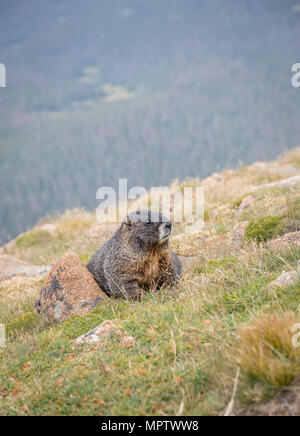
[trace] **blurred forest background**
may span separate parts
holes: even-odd
[[[117,186],[118,178],[128,178],[129,185],[156,186],[170,183],[174,178],[204,177],[219,169],[253,161],[271,159],[286,150],[299,145],[300,123],[300,91],[291,86],[291,66],[300,60],[300,1],[292,0],[88,0],[2,0],[0,6],[0,61],[7,66],[7,87],[0,90],[0,241],[5,242],[34,224],[41,216],[79,206],[93,209],[97,206],[96,189],[104,185]]]

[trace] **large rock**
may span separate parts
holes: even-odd
[[[16,276],[27,277],[33,277],[45,274],[50,271],[50,267],[44,266],[35,266],[21,260],[8,255],[0,255],[0,281],[8,280]]]
[[[61,322],[74,314],[84,315],[96,306],[98,302],[107,298],[106,294],[101,290],[90,273],[77,255],[73,253],[67,253],[61,257],[53,267],[45,281],[40,297],[35,306],[38,313],[42,313],[46,318],[51,318],[56,322]]]

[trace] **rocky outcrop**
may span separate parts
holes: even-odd
[[[300,185],[300,175],[296,175],[287,179],[285,179],[271,183],[254,187],[253,190],[255,190],[267,188],[281,188],[287,186],[293,186]]]
[[[21,260],[8,255],[0,255],[0,281],[8,280],[16,276],[25,277],[30,278],[28,277],[33,277],[46,274],[51,268],[47,266],[35,266]]]
[[[104,292],[99,287],[92,276],[76,254],[72,253],[67,253],[59,259],[50,272],[45,281],[44,286],[41,292],[40,298],[35,305],[37,312],[43,314],[46,318],[50,318],[56,322],[61,322],[74,314],[84,315],[92,309],[102,300],[108,298]]]

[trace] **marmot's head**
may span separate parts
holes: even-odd
[[[168,240],[171,233],[172,227],[172,222],[168,219],[158,212],[153,212],[146,210],[140,210],[142,211],[137,211],[128,215],[127,220],[123,225],[125,225],[127,230],[130,232],[130,236],[133,241],[137,241],[149,247],[164,243]]]

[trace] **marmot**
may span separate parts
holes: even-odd
[[[110,296],[135,299],[140,297],[143,293],[151,288],[159,289],[164,284],[173,284],[181,275],[181,263],[177,256],[170,248],[169,239],[173,224],[160,213],[143,210],[130,214],[113,236],[99,248],[86,266],[102,290]]]

